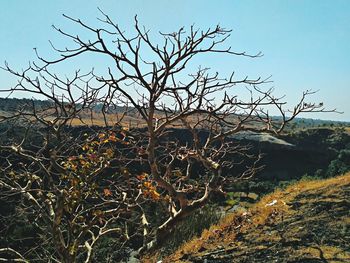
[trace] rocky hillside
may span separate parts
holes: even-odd
[[[350,262],[350,173],[345,175],[325,180],[311,181],[302,181],[288,187],[284,190],[279,190],[264,197],[248,211],[243,211],[228,215],[220,224],[204,231],[201,236],[185,244],[174,253],[166,258],[162,258],[158,255],[143,260],[147,262],[156,262],[160,260],[164,262],[241,262],[295,262]]]

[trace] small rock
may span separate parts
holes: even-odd
[[[277,200],[273,200],[273,201],[265,205],[265,207],[272,206],[276,204],[277,202]]]

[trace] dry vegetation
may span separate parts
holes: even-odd
[[[350,173],[345,175],[326,180],[308,181],[301,181],[282,190],[277,191],[264,197],[248,211],[235,213],[228,216],[219,224],[203,232],[201,237],[196,238],[185,244],[172,255],[163,260],[163,262],[204,262],[205,258],[209,262],[338,262],[350,262],[350,205],[349,201],[350,191]],[[158,254],[145,259],[144,262],[156,262]]]
[[[90,125],[103,126],[112,126],[117,123],[123,126],[124,127],[134,127],[138,128],[145,127],[145,122],[141,121],[139,117],[135,115],[131,115],[123,116],[125,115],[120,113],[112,114],[108,114],[104,115],[100,113],[92,112],[93,113],[89,113],[81,114],[80,118],[75,118],[71,120],[70,125],[75,126],[85,125],[92,126]]]
[[[124,127],[133,128],[142,128],[146,127],[146,123],[139,114],[135,113],[111,113],[103,114],[95,111],[90,112],[86,111],[79,114],[79,116],[71,120],[69,124],[73,126],[77,126],[86,125],[90,126],[94,125],[99,126],[112,126],[116,124],[119,124]],[[189,117],[188,120],[192,125],[198,122],[203,122],[207,116],[204,114],[198,114]],[[184,124],[179,120],[174,122],[168,127],[175,128],[184,128]],[[154,115],[154,121],[161,120],[166,118],[165,114],[159,113]],[[255,123],[246,126],[249,127],[261,128],[263,126]],[[234,117],[227,118],[231,121],[239,121]]]

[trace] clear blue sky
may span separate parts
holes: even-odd
[[[62,0],[58,1],[36,0],[0,0],[0,62],[8,61],[15,68],[23,68],[35,58],[33,48],[37,47],[41,55],[50,57],[53,53],[47,40],[51,40],[59,46],[69,45],[68,40],[62,38],[51,28],[52,23],[71,32],[81,32],[62,17],[62,12],[95,25],[99,14],[97,6],[105,11],[127,31],[131,29],[134,15],[138,14],[140,22],[154,32],[161,31],[173,31],[182,26],[188,26],[192,24],[204,29],[219,23],[222,27],[233,29],[232,37],[227,42],[237,51],[257,52],[262,51],[264,56],[256,60],[230,57],[217,56],[197,61],[197,62],[220,72],[227,73],[232,69],[241,75],[248,75],[252,77],[272,75],[277,95],[286,94],[289,101],[295,102],[304,89],[320,90],[312,99],[317,102],[323,101],[330,109],[336,107],[345,114],[324,114],[304,115],[308,117],[350,121],[350,1],[344,0],[313,1],[309,0],[242,0],[238,1],[232,0],[208,1],[190,0],[130,0],[126,1],[110,0]],[[15,82],[7,73],[0,71],[0,89],[11,85]],[[83,65],[93,65],[93,58],[86,58]]]

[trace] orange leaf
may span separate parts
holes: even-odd
[[[144,187],[149,188],[153,187],[151,186],[153,185],[149,182],[145,182],[143,183]]]
[[[138,174],[137,179],[142,180],[146,179],[146,178],[148,174],[147,173],[143,173],[139,175]]]
[[[108,189],[106,188],[103,190],[104,192],[105,197],[112,196],[112,192]]]

